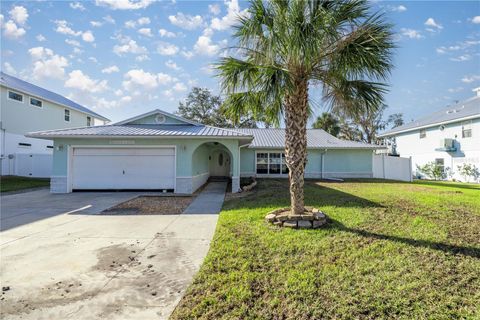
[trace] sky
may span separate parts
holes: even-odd
[[[100,0],[92,1],[4,1],[0,2],[1,52],[1,67],[2,71],[63,95],[116,122],[157,108],[173,113],[193,86],[207,87],[219,95],[219,81],[212,70],[212,63],[229,54],[228,47],[236,45],[232,35],[232,27],[237,16],[244,14],[249,2],[233,0],[209,1]],[[394,52],[394,68],[388,82],[390,91],[386,96],[387,109],[385,115],[402,112],[407,122],[449,105],[473,96],[472,88],[480,87],[480,1],[371,1],[372,10],[383,12],[394,27],[397,48]],[[313,100],[320,101],[320,91],[312,90]],[[314,113],[319,114],[326,109],[319,103]]]

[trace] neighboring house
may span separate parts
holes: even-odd
[[[112,125],[58,130],[30,133],[29,137],[54,140],[54,152],[53,171],[51,181],[51,193],[65,193],[73,190],[118,189],[155,189],[190,194],[206,183],[209,177],[229,177],[232,182],[232,192],[237,192],[240,187],[240,177],[288,177],[288,170],[284,161],[284,129],[224,129],[199,124],[160,110],[150,112]],[[306,178],[347,177],[372,177],[372,158],[374,150],[383,147],[367,144],[340,140],[321,130],[308,130],[308,162],[306,166]]]
[[[0,146],[1,158],[0,175],[50,176],[53,149],[53,141],[24,137],[27,132],[76,127],[92,126],[96,124],[104,124],[108,119],[60,95],[1,72],[0,79],[1,98],[0,103]],[[35,160],[27,159],[35,157]]]
[[[385,138],[392,147],[391,153],[404,157],[412,157],[413,174],[421,179],[421,175],[416,169],[417,165],[421,165],[431,162],[435,162],[446,170],[451,170],[452,174],[449,178],[464,179],[458,173],[458,166],[467,163],[473,164],[480,168],[480,88],[476,88],[476,97],[452,105],[412,122],[383,133],[379,137]]]

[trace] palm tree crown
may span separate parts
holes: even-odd
[[[286,127],[286,161],[290,171],[290,181],[292,212],[300,214],[303,209],[303,176],[306,159],[306,127],[310,104],[309,87],[316,86],[322,88],[322,98],[335,110],[347,113],[354,112],[361,107],[374,108],[382,102],[386,87],[384,83],[392,66],[391,53],[394,46],[392,39],[391,25],[385,22],[381,14],[371,13],[368,2],[364,0],[339,1],[335,0],[253,0],[246,16],[240,17],[234,36],[238,43],[237,49],[238,57],[224,57],[217,66],[223,89],[227,96],[223,107],[233,119],[243,114],[249,114],[266,116],[278,123],[283,115]]]

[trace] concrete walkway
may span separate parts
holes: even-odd
[[[10,287],[0,296],[0,319],[167,319],[182,296],[203,261],[214,233],[218,214],[186,215],[97,215],[99,211],[135,196],[140,193],[77,193],[62,195],[53,195],[43,190],[1,197],[2,221],[5,225],[4,231],[0,232],[0,261],[1,287]]]
[[[210,182],[191,204],[188,206],[184,212],[186,214],[218,214],[221,210],[224,201],[227,182]]]

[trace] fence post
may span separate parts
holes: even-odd
[[[386,179],[385,161],[385,156],[386,155],[382,154],[382,167],[383,179]]]
[[[412,158],[410,155],[409,160],[409,181],[412,182],[413,182],[412,166]]]

